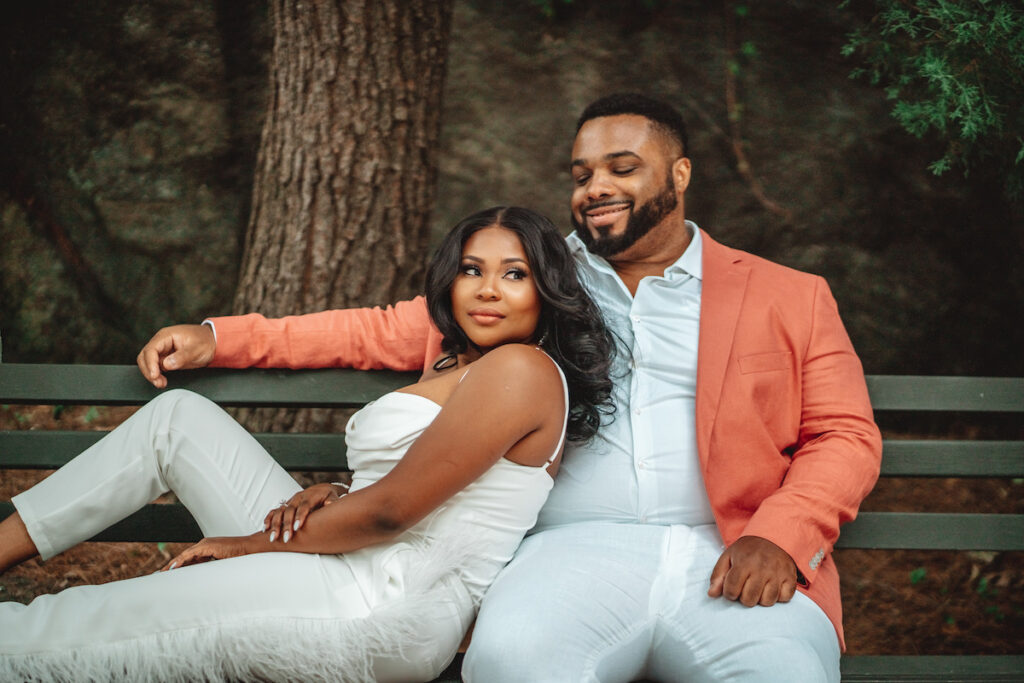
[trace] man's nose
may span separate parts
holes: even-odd
[[[586,187],[586,196],[588,201],[594,201],[612,196],[615,190],[610,177],[607,173],[599,172],[595,172],[591,177]]]

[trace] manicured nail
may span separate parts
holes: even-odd
[[[274,542],[277,536],[277,534],[276,529],[275,531],[271,531],[269,539],[269,542],[272,543]]]
[[[291,537],[291,532],[287,530],[284,533],[283,537],[283,541],[284,543],[288,543]]]
[[[177,563],[173,561],[169,568],[170,569],[174,569],[177,565]]]
[[[293,525],[293,529],[294,531],[298,531],[301,525],[301,524],[299,520],[295,520],[295,521]]]

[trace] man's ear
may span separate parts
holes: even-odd
[[[678,195],[684,194],[690,182],[691,172],[691,167],[690,160],[686,157],[680,157],[672,164],[672,177],[675,190]]]

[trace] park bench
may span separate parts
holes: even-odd
[[[324,370],[207,370],[171,374],[169,386],[191,389],[225,406],[270,406],[356,408],[390,390],[414,381],[411,375],[386,371]],[[1024,551],[1024,515],[1006,514],[896,512],[865,512],[843,528],[839,548]],[[160,393],[141,378],[136,366],[0,364],[0,404],[111,405],[140,405]],[[876,414],[885,411],[928,413],[944,411],[1019,415],[1024,412],[1024,378],[868,376],[869,389]],[[882,470],[883,477],[1024,477],[1024,441],[930,440],[885,440]],[[1014,655],[844,656],[841,663],[843,681],[1007,681],[1024,679],[1024,652]],[[55,469],[103,436],[101,431],[0,431],[0,469],[16,468]],[[256,438],[290,471],[336,471],[346,469],[343,434],[274,434],[256,434]],[[99,541],[181,542],[197,540],[201,533],[182,506],[153,504],[93,539]],[[459,660],[438,680],[457,680]],[[0,503],[0,519],[14,510],[10,502]]]

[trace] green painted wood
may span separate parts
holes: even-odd
[[[885,442],[881,476],[930,477],[1024,477],[1024,441],[981,441],[900,440]],[[105,435],[104,431],[25,430],[21,431],[0,431],[0,465],[13,468],[53,469],[62,465]],[[340,470],[346,468],[344,434],[277,434],[261,433],[254,436],[287,469],[301,471]]]
[[[861,512],[855,520],[842,527],[837,548],[960,550],[990,550],[999,551],[1024,550],[1024,515],[999,514],[893,512]]]
[[[1024,515],[1000,515],[925,513],[861,513],[857,520],[843,527],[838,548],[957,550],[994,550],[999,551],[1024,550]],[[180,505],[152,504],[124,522],[101,535],[102,540],[133,541],[193,541],[200,537],[186,510]],[[6,515],[13,511],[11,503],[0,503],[0,514]]]
[[[364,371],[345,369],[300,370],[266,369],[205,369],[168,374],[169,387],[190,389],[223,405],[255,407],[274,406],[301,407],[358,407],[388,392],[416,381],[416,374],[387,371]],[[136,366],[112,365],[82,365],[0,364],[0,402],[19,404],[62,404],[141,405],[161,393],[142,378]]]
[[[958,477],[1024,477],[1024,441],[888,440],[884,440],[881,476]]]
[[[866,377],[872,404],[875,410],[960,411],[1006,412],[1024,412],[1024,378],[954,377],[934,376],[870,375]]]
[[[195,542],[202,538],[201,531],[184,506],[179,504],[149,504],[132,515],[93,537],[90,541],[122,542],[126,541],[141,542]],[[15,510],[11,502],[0,502],[0,519],[5,518]]]
[[[189,388],[226,405],[253,406],[279,405],[310,406],[360,405],[386,392],[416,380],[416,374],[385,371],[362,371],[342,369],[305,370],[269,369],[206,369],[168,374],[171,387]],[[143,380],[135,365],[0,364],[0,401],[10,403],[40,403],[129,405],[145,403],[160,392]],[[1024,378],[869,375],[867,381],[875,410],[939,410],[1024,412]]]
[[[56,469],[92,445],[109,432],[103,431],[24,430],[20,431],[0,431],[0,467],[23,469]],[[287,469],[294,471],[338,471],[347,469],[346,450],[344,434],[268,433],[259,433],[254,436],[275,459]]]
[[[873,656],[861,655],[857,656],[842,656],[840,665],[843,682],[878,682],[901,681],[905,682],[932,681],[1024,681],[1024,655],[953,655]]]

